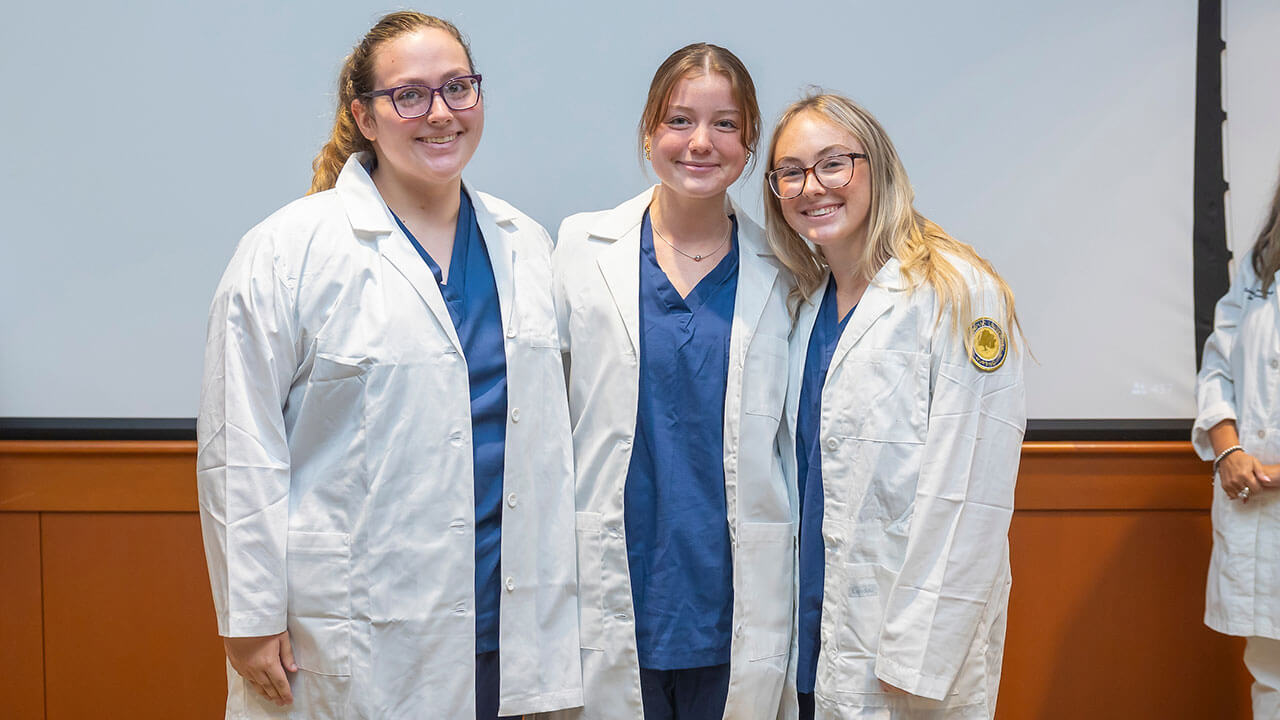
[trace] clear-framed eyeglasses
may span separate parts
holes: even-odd
[[[782,166],[767,173],[767,179],[770,189],[780,199],[792,199],[802,194],[808,174],[812,171],[817,183],[828,189],[836,189],[847,185],[852,179],[856,158],[869,159],[868,155],[861,153],[843,153],[825,157],[809,167],[789,166]]]
[[[482,77],[479,73],[452,78],[438,88],[417,84],[406,85],[364,93],[360,96],[371,100],[380,96],[386,96],[390,98],[398,115],[405,119],[414,119],[427,115],[437,94],[449,109],[455,111],[467,110],[476,106],[480,98],[480,85]]]

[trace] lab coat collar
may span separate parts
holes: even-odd
[[[768,301],[779,271],[779,264],[764,238],[764,231],[733,203],[730,207],[738,221],[739,261],[739,279],[735,310],[736,328],[755,328],[759,326],[760,318]],[[740,357],[744,359],[750,337],[748,335],[738,351]]]
[[[588,230],[590,236],[611,242],[611,246],[600,252],[597,262],[624,323],[634,352],[639,353],[639,256],[640,230],[645,210],[650,205],[656,185],[601,215]],[[765,305],[778,271],[777,260],[765,241],[763,231],[726,194],[726,212],[736,216],[738,224],[739,264],[740,278],[735,316],[742,318],[749,327],[755,327]]]
[[[469,189],[464,181],[463,189],[471,199],[479,226],[486,245],[499,298],[502,327],[510,337],[512,327],[514,292],[514,267],[516,252],[516,227],[513,223],[518,214],[510,205],[484,193]]]
[[[829,375],[879,318],[893,306],[902,291],[907,288],[901,276],[899,260],[891,257],[874,277],[855,308],[847,326],[841,336],[829,366]]]
[[[372,159],[371,153],[352,154],[340,173],[336,188],[354,232],[381,236],[378,242],[379,253],[401,273],[424,301],[449,339],[454,351],[462,355],[463,349],[440,289],[431,271],[401,231],[373,182],[366,166]],[[513,291],[514,247],[510,225],[517,215],[509,205],[487,195],[470,189],[463,183],[463,189],[471,199],[488,251],[498,292],[503,327],[509,329],[512,315]]]

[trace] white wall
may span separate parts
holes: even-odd
[[[668,52],[697,39],[723,44],[739,54],[754,74],[767,124],[810,83],[849,94],[875,112],[890,131],[913,179],[920,209],[991,259],[1016,289],[1023,324],[1040,363],[1027,368],[1032,418],[1184,418],[1194,415],[1191,245],[1196,2],[1083,0],[1049,4],[999,1],[787,5],[774,2],[524,3],[475,0],[421,8],[451,18],[469,35],[486,90],[486,136],[467,174],[469,182],[512,201],[553,230],[567,213],[613,206],[648,183],[635,152],[635,127],[651,74]],[[26,2],[8,10],[0,35],[0,66],[9,70],[10,89],[0,129],[11,144],[0,176],[0,211],[9,222],[0,237],[0,416],[190,417],[195,414],[208,300],[238,238],[253,224],[308,188],[311,160],[329,131],[336,74],[343,55],[387,6],[353,1],[107,4],[72,1],[46,9]],[[759,218],[760,169],[734,190]]]

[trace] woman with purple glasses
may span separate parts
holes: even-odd
[[[316,159],[312,193],[275,213],[245,235],[219,285],[210,315],[198,433],[199,504],[218,624],[229,662],[227,718],[497,718],[578,706],[582,699],[574,568],[570,435],[551,286],[550,240],[542,228],[509,205],[462,183],[461,174],[481,140],[485,103],[468,47],[452,23],[417,12],[396,12],[382,18],[348,56],[339,78],[339,104],[332,137]]]

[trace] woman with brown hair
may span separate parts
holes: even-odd
[[[1253,676],[1252,699],[1255,718],[1280,718],[1280,551],[1280,404],[1280,302],[1277,298],[1277,280],[1280,269],[1280,183],[1255,246],[1246,258],[1236,261],[1236,276],[1227,294],[1216,304],[1214,333],[1206,341],[1198,383],[1198,413],[1191,436],[1196,450],[1204,460],[1212,460],[1215,489],[1212,505],[1213,544],[1207,584],[1205,623],[1217,632],[1247,638],[1243,660]]]
[[[485,119],[480,77],[456,26],[414,11],[382,17],[342,66],[334,134],[316,160],[312,194],[279,210],[243,237],[214,297],[209,325],[198,433],[198,482],[202,524],[218,623],[229,660],[227,717],[492,718],[579,706],[582,698],[574,588],[570,438],[551,289],[550,240],[542,228],[509,205],[462,183],[461,174],[478,145]]]
[[[784,111],[769,146],[765,204],[770,243],[797,280],[784,458],[800,493],[798,646],[797,685],[801,718],[969,718],[994,716],[1010,580],[1007,539],[1025,419],[1023,379],[1012,293],[989,263],[914,210],[912,186],[888,136],[872,115],[846,98],[821,93],[804,98]]]
[[[584,718],[711,719],[773,717],[779,710],[791,640],[794,552],[791,506],[775,441],[785,393],[790,278],[770,252],[759,227],[728,199],[727,190],[741,176],[759,136],[759,113],[750,76],[739,59],[723,47],[698,42],[672,53],[655,72],[639,128],[639,142],[660,183],[614,209],[571,216],[562,224],[554,257],[557,310],[568,370],[576,468],[580,626],[585,694]]]

